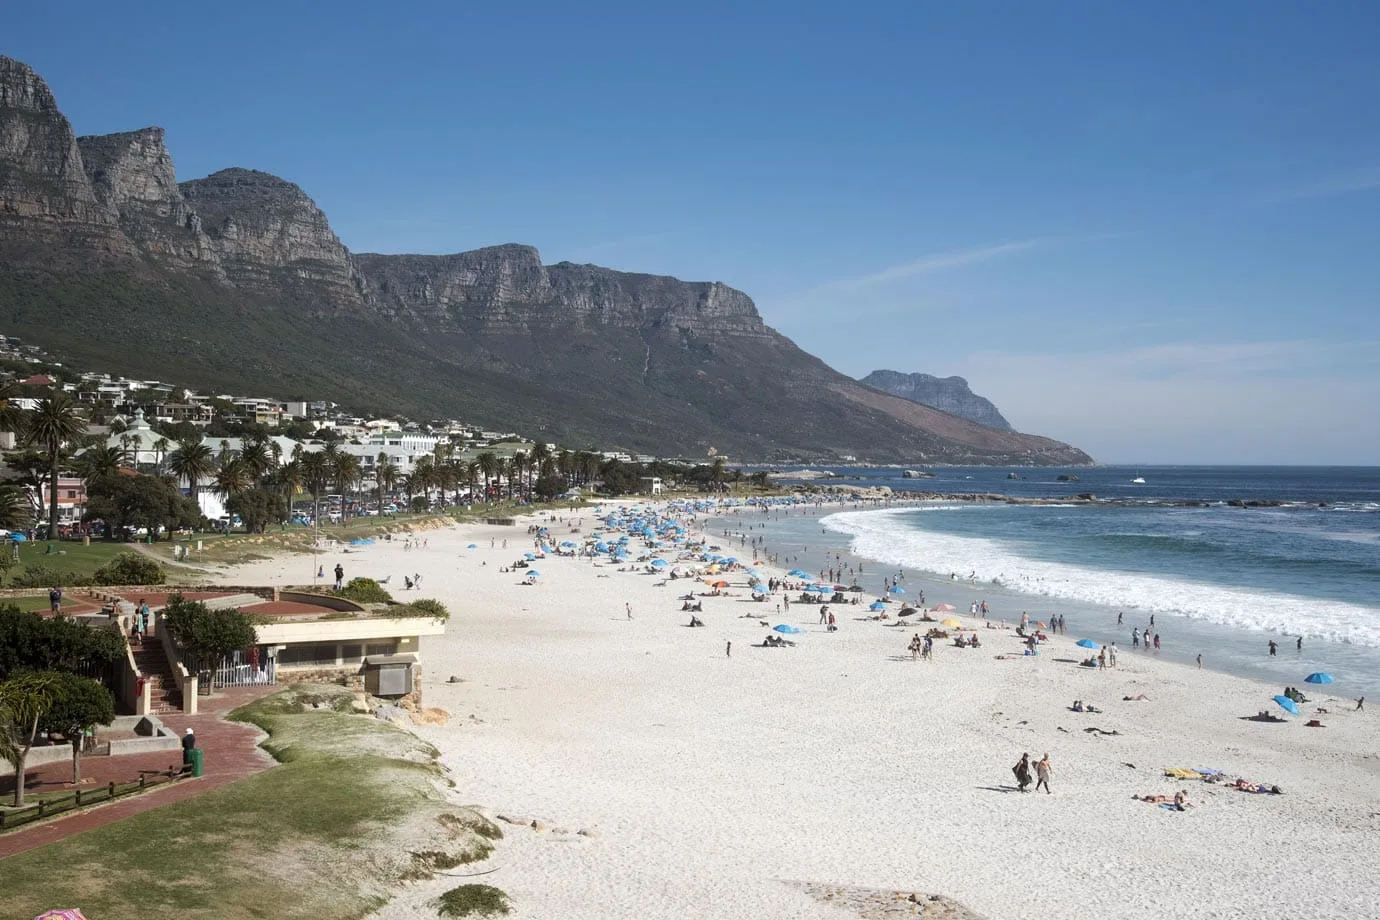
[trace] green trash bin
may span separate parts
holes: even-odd
[[[204,751],[199,748],[195,748],[184,752],[184,763],[188,763],[192,766],[191,774],[194,778],[203,776],[203,759]]]

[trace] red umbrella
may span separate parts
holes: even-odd
[[[73,908],[69,909],[51,910],[44,913],[35,918],[35,920],[88,920],[80,909]]]

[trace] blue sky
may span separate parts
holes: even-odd
[[[1106,462],[1380,463],[1380,65],[1374,52],[1380,9],[1375,3],[968,3],[426,4],[294,3],[112,5],[78,2],[9,11],[0,48],[44,75],[79,134],[163,125],[181,178],[235,165],[263,169],[296,181],[323,206],[339,236],[355,251],[452,252],[510,240],[535,244],[549,263],[566,259],[732,284],[753,295],[767,322],[843,372],[860,376],[877,367],[965,376],[1020,428],[1069,440]]]

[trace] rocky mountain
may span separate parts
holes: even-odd
[[[234,168],[180,183],[159,128],[77,139],[43,81],[22,63],[0,57],[0,330],[28,338],[80,364],[222,391],[327,398],[355,406],[423,417],[457,416],[490,426],[512,427],[575,447],[619,445],[635,451],[703,457],[711,446],[733,457],[767,459],[852,455],[869,459],[923,462],[1078,464],[1090,461],[1081,451],[1052,440],[993,428],[862,385],[824,365],[765,324],[749,296],[719,282],[695,282],[568,263],[545,265],[531,246],[505,245],[446,256],[352,254],[331,229],[327,217],[300,187],[264,172]]]
[[[905,374],[889,370],[876,370],[860,380],[864,384],[907,400],[931,407],[989,428],[1012,432],[1012,427],[992,402],[972,392],[966,379],[956,376],[941,378],[921,373]]]

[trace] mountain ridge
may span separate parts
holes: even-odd
[[[193,385],[322,397],[424,417],[460,416],[485,424],[514,426],[573,446],[618,445],[648,453],[703,455],[711,449],[755,459],[846,456],[899,461],[1070,464],[1091,462],[1085,453],[1049,438],[992,430],[859,384],[806,353],[763,321],[749,295],[718,282],[695,282],[565,262],[544,266],[536,248],[513,243],[442,256],[351,252],[334,233],[325,214],[299,185],[268,173],[236,167],[179,182],[159,127],[77,138],[41,78],[20,62],[0,57],[0,321],[8,330],[116,371],[177,372]]]
[[[875,370],[859,381],[864,384],[910,401],[925,405],[974,422],[985,427],[1006,431],[1015,430],[991,401],[972,392],[967,380],[959,376],[941,378],[925,373],[904,373],[885,369]]]

